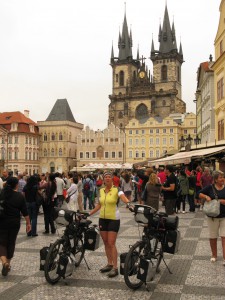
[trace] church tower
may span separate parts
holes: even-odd
[[[181,66],[183,62],[182,46],[178,52],[177,48],[174,24],[170,26],[168,11],[166,5],[163,24],[159,31],[159,50],[155,50],[153,40],[152,42],[150,58],[153,63],[153,75],[151,75],[146,64],[147,57],[139,56],[139,48],[137,51],[137,55],[134,60],[132,50],[133,43],[132,38],[132,32],[128,30],[126,15],[125,13],[123,22],[122,33],[119,32],[118,46],[119,50],[118,57],[114,57],[114,50],[112,45],[110,64],[112,68],[112,94],[108,96],[110,100],[109,109],[108,124],[112,123],[116,126],[123,129],[131,119],[135,118],[142,123],[146,122],[151,117],[159,117],[164,118],[168,116],[172,113],[186,113],[186,105],[181,99]]]
[[[167,6],[166,5],[164,15],[163,26],[159,25],[159,33],[158,38],[159,46],[159,50],[154,50],[154,42],[152,41],[151,55],[151,59],[153,63],[154,80],[155,86],[156,91],[165,90],[177,90],[177,97],[181,100],[181,68],[183,61],[184,63],[183,56],[182,47],[181,43],[178,51],[176,39],[174,21],[171,28]]]

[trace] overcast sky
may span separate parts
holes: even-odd
[[[31,119],[35,121],[45,121],[57,99],[67,98],[76,121],[95,129],[104,129],[107,125],[109,99],[108,95],[112,93],[112,71],[110,64],[111,47],[113,42],[115,57],[118,53],[118,39],[119,31],[122,27],[125,9],[124,0],[88,0],[84,1],[68,0],[0,0],[0,111],[20,111],[29,110]],[[170,20],[174,20],[178,46],[181,39],[185,63],[182,68],[183,99],[187,104],[187,112],[195,112],[194,100],[196,88],[196,72],[200,63],[208,60],[210,54],[214,55],[214,43],[219,21],[219,5],[222,0],[167,0],[167,4]],[[163,20],[166,0],[126,0],[126,13],[128,26],[132,28],[133,40],[133,56],[136,58],[138,44],[140,54],[148,59],[150,55],[152,35],[156,49],[158,49],[158,35],[159,25]],[[147,65],[152,71],[152,65],[149,59]]]

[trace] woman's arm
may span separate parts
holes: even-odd
[[[212,200],[211,197],[205,194],[201,193],[199,193],[199,197],[200,199],[204,199],[206,201],[211,201]]]
[[[26,221],[26,231],[27,233],[31,231],[31,225],[29,216],[24,216],[24,217]]]
[[[94,214],[99,210],[100,210],[101,206],[99,203],[97,204],[96,204],[94,209],[89,212],[89,214],[90,216]]]
[[[121,190],[118,194],[120,199],[126,204],[130,203],[130,202],[122,191]]]

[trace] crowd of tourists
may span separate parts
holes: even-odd
[[[15,250],[16,238],[20,228],[21,216],[26,219],[26,233],[29,238],[34,238],[38,236],[37,220],[41,210],[44,215],[44,224],[45,228],[43,234],[55,234],[56,230],[54,222],[54,207],[64,208],[75,211],[88,211],[91,216],[100,210],[99,225],[101,237],[104,243],[107,260],[107,265],[99,271],[108,273],[109,277],[118,276],[116,240],[120,225],[118,202],[119,197],[128,207],[131,202],[149,205],[159,211],[161,201],[167,215],[184,214],[188,212],[193,213],[197,210],[202,210],[205,201],[209,201],[214,198],[217,192],[221,205],[221,214],[215,218],[208,218],[209,236],[212,253],[211,261],[215,262],[217,258],[217,239],[220,235],[222,239],[223,257],[225,262],[225,197],[224,174],[219,171],[212,174],[209,168],[205,167],[203,171],[199,165],[195,170],[191,170],[187,167],[175,171],[172,165],[157,170],[152,168],[137,168],[132,171],[110,171],[85,174],[73,173],[36,174],[29,176],[25,173],[19,173],[17,177],[13,177],[8,171],[4,170],[0,179],[0,257],[3,265],[2,272],[3,277],[7,275],[11,267],[10,263]],[[5,203],[4,211],[7,217],[1,217],[1,201]]]

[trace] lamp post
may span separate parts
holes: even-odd
[[[182,135],[179,141],[182,149],[182,147],[184,147],[185,140],[183,136],[184,135]]]

